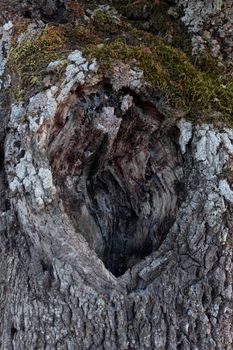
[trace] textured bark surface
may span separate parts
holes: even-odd
[[[5,350],[45,349],[96,350],[140,350],[144,349],[169,350],[231,350],[233,345],[232,334],[232,220],[233,191],[231,187],[233,164],[233,130],[226,127],[219,129],[210,123],[195,124],[180,117],[168,118],[159,108],[158,95],[148,87],[140,70],[118,62],[108,78],[104,77],[95,60],[88,62],[78,50],[66,56],[66,67],[57,82],[38,92],[30,91],[30,98],[12,102],[10,93],[13,88],[6,66],[12,38],[12,24],[8,22],[1,30],[0,73],[1,77],[0,112],[0,235],[0,349]],[[48,67],[50,74],[56,74],[56,63]]]

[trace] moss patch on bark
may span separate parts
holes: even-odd
[[[110,69],[120,61],[127,63],[134,67],[136,66],[143,70],[145,79],[155,91],[159,92],[164,98],[164,102],[169,108],[181,111],[191,118],[196,121],[212,116],[214,121],[223,121],[233,125],[233,77],[225,74],[224,69],[218,69],[214,60],[207,56],[201,58],[194,64],[189,55],[174,47],[161,37],[136,28],[127,19],[115,15],[111,10],[102,10],[98,8],[86,23],[79,19],[74,23],[60,26],[46,25],[40,33],[19,42],[15,41],[10,54],[9,65],[15,76],[18,83],[17,89],[22,96],[31,86],[41,86],[43,79],[46,74],[46,68],[49,62],[60,59],[64,60],[68,52],[74,49],[79,49],[89,58],[96,58],[104,74],[108,75]]]

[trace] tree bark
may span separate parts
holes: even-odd
[[[9,71],[6,67],[12,41],[12,25],[8,22],[1,30],[0,71],[1,75],[0,190],[0,349],[5,350],[67,349],[74,350],[140,350],[144,349],[169,350],[232,350],[232,219],[233,192],[230,185],[233,162],[233,130],[226,127],[219,128],[209,123],[196,124],[181,117],[168,118],[159,107],[157,95],[149,89],[139,70],[118,62],[108,78],[103,75],[95,61],[87,61],[78,50],[68,56],[66,70],[59,82],[31,95],[22,101],[12,101]]]

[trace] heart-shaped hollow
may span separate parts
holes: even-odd
[[[89,244],[108,269],[116,276],[121,276],[124,272],[160,246],[175,219],[177,211],[184,198],[183,173],[183,160],[178,142],[179,132],[175,126],[165,130],[162,126],[164,118],[152,102],[147,99],[142,99],[130,91],[114,92],[107,83],[105,86],[77,91],[72,97],[68,106],[62,107],[57,115],[57,123],[50,136],[49,156],[56,184],[61,192],[66,211],[72,220],[76,230],[84,236]]]

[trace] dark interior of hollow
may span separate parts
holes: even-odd
[[[57,125],[51,133],[50,138],[49,154],[54,175],[56,179],[56,185],[60,187],[67,212],[72,220],[75,227],[86,239],[90,246],[104,263],[107,269],[116,276],[120,276],[127,270],[160,246],[175,219],[177,211],[184,197],[183,174],[183,160],[178,143],[179,131],[175,126],[165,130],[161,126],[164,118],[159,112],[154,104],[147,99],[143,100],[129,91],[127,92],[133,96],[134,104],[128,111],[123,113],[120,109],[122,97],[126,92],[116,95],[108,85],[84,92],[79,91],[70,106],[62,125],[61,121],[62,109],[57,116]],[[116,118],[121,118],[121,123],[114,140],[110,131],[102,130],[97,124],[102,122],[103,108],[114,107]],[[66,183],[69,176],[69,185]]]

